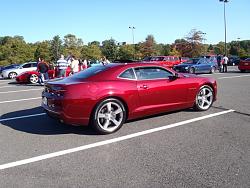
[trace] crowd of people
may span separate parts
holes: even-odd
[[[71,68],[70,69],[70,74],[74,74],[89,67],[90,65],[90,60],[84,59],[85,60],[80,59],[77,59],[76,56],[72,55],[71,55],[66,58],[64,56],[62,54],[55,64],[50,64],[43,59],[44,58],[39,58],[38,61],[37,70],[39,73],[39,78],[38,82],[41,84],[45,83],[43,82],[49,79],[49,76],[48,71],[52,69],[53,71],[54,69],[54,73],[53,77],[59,78],[68,76],[67,75],[67,69]],[[98,62],[101,64],[105,65],[110,63],[110,62],[106,57],[102,57]]]

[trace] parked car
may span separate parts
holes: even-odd
[[[182,63],[189,61],[191,59],[188,57],[181,57],[180,60],[181,64]]]
[[[200,77],[196,75],[177,73],[173,70],[154,63],[131,63],[125,64],[111,63],[106,65],[91,67],[64,79],[56,79],[48,81],[45,85],[44,91],[42,93],[42,106],[50,117],[58,119],[66,124],[79,125],[91,125],[99,132],[103,134],[113,133],[119,129],[123,124],[127,120],[133,119],[159,113],[194,107],[196,110],[203,111],[208,110],[216,99],[217,91],[216,79],[211,78]]]
[[[238,63],[238,68],[241,72],[245,72],[250,70],[250,58],[248,58],[244,60],[240,60],[239,65]]]
[[[15,68],[14,68],[3,70],[1,74],[3,78],[5,78],[14,79],[17,75],[27,71],[33,71],[37,69],[37,62],[29,62],[27,63],[21,64],[19,67]]]
[[[34,83],[32,84],[38,83],[39,77],[39,72],[35,71],[27,71],[22,73],[17,76],[16,77],[16,82],[21,83]],[[53,79],[57,77],[58,73],[58,69],[56,68],[54,69],[52,69],[48,71],[49,79]],[[71,69],[69,66],[66,70],[66,76],[70,76],[72,74]]]
[[[191,74],[200,73],[213,73],[217,70],[218,64],[212,61],[207,58],[194,58],[189,61],[175,66],[174,65],[173,69],[178,72],[191,73]]]
[[[9,65],[0,67],[0,74],[1,74],[3,70],[12,69],[13,68],[17,68],[21,65],[19,64],[13,64]]]
[[[229,58],[228,65],[231,66],[238,65],[240,61],[240,58],[237,56],[230,56]]]
[[[149,58],[147,58],[149,59],[145,61],[144,59],[144,62],[156,63],[163,66],[171,68],[175,65],[180,64],[181,62],[179,58],[180,57],[174,56],[153,56]]]

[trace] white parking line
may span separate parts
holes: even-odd
[[[0,122],[8,121],[12,120],[21,119],[32,117],[41,116],[47,114],[45,113],[38,113],[40,114],[35,114],[23,116],[15,117],[10,118],[0,119]]]
[[[11,87],[18,87],[16,86],[1,86],[0,88],[4,88]]]
[[[250,75],[242,75],[238,76],[234,76],[222,77],[218,78],[219,79],[225,79],[236,78],[245,77],[249,77]]]
[[[4,101],[0,101],[0,104],[5,103],[18,102],[23,101],[32,100],[41,99],[41,97],[35,97],[37,98],[32,98],[20,99],[16,100]]]
[[[12,91],[0,92],[0,94],[9,93],[21,92],[32,91],[38,90],[42,90],[45,88],[40,88],[36,89],[32,89],[22,90]]]
[[[122,141],[141,136],[145,135],[164,130],[171,128],[176,127],[194,122],[203,120],[209,118],[229,113],[235,111],[233,110],[228,110],[224,111],[207,115],[196,118],[191,119],[168,125],[139,132],[111,139],[98,142],[69,149],[56,152],[38,156],[26,159],[8,163],[0,165],[0,170],[7,169],[9,168],[18,166],[35,162],[60,156],[68,154],[85,150],[105,145]]]

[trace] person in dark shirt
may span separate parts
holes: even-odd
[[[42,84],[44,83],[44,81],[49,79],[48,73],[49,67],[48,63],[47,62],[46,63],[44,59],[40,58],[39,58],[40,60],[37,66],[37,70],[40,74],[39,79],[39,83]]]
[[[221,55],[217,55],[217,63],[219,71],[220,72],[222,72],[222,66],[221,59],[222,61]]]

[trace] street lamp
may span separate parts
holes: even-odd
[[[134,60],[135,58],[135,52],[136,48],[135,50],[134,36],[134,31],[135,27],[133,26],[129,26],[129,30],[130,28],[132,32],[132,38],[134,49]]]
[[[225,37],[225,50],[224,48],[225,52],[225,55],[227,55],[227,51],[226,36],[227,31],[226,28],[226,3],[230,2],[228,1],[230,0],[219,0],[219,1],[224,3],[224,23]]]

